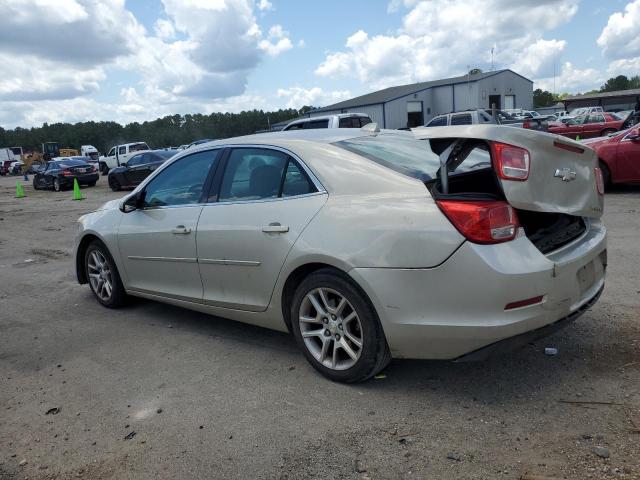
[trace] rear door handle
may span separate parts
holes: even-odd
[[[176,234],[190,234],[191,232],[191,228],[187,228],[183,225],[177,225],[173,230],[172,228],[171,233]]]
[[[262,232],[269,233],[285,233],[289,231],[289,227],[281,225],[279,222],[272,222],[267,226],[263,226],[262,228]]]

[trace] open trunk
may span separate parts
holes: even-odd
[[[506,136],[488,135],[472,137],[452,136],[449,131],[449,137],[429,138],[431,149],[440,156],[442,165],[436,179],[425,182],[436,201],[463,202],[483,201],[492,202],[506,202],[515,210],[519,224],[531,242],[543,253],[549,253],[569,243],[583,234],[587,227],[587,217],[598,217],[602,214],[603,198],[596,185],[596,158],[592,151],[579,144],[549,135],[534,134],[537,138],[529,137],[515,138],[510,134]]]

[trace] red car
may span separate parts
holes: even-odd
[[[625,120],[615,115],[608,113],[597,112],[586,115],[579,116],[566,121],[566,123],[556,122],[549,122],[548,128],[548,132],[565,136],[570,138],[575,139],[579,136],[580,139],[604,136],[620,130],[625,122]]]
[[[598,155],[605,185],[609,185],[617,183],[640,184],[640,124],[618,133],[619,134],[608,137],[588,140],[582,143],[595,150]]]

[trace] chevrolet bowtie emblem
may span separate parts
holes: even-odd
[[[576,172],[572,171],[568,168],[564,168],[560,169],[556,169],[555,172],[554,177],[561,178],[563,182],[569,182],[575,180],[576,176]]]

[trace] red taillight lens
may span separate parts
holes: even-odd
[[[603,175],[601,170],[598,166],[594,168],[596,187],[599,195],[604,195],[605,191],[605,188]]]
[[[471,201],[441,200],[436,203],[447,217],[466,239],[474,243],[487,244],[494,244],[509,241],[515,238],[519,224],[515,210],[505,201]]]
[[[63,170],[62,174],[65,176],[71,176],[74,174],[69,170]]]
[[[504,310],[509,310],[537,304],[542,302],[545,297],[541,295],[527,299],[521,300],[514,302],[509,303],[505,306]]]
[[[496,142],[491,143],[495,167],[500,178],[510,180],[523,181],[528,178],[530,169],[530,153],[525,149],[507,144]]]

